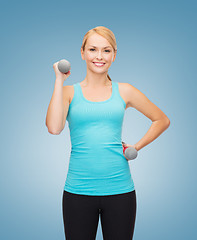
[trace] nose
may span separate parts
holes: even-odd
[[[97,59],[102,59],[102,56],[101,51],[99,51],[97,57]]]

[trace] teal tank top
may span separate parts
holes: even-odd
[[[74,96],[69,106],[66,121],[67,119],[70,132],[71,146],[71,150],[67,175],[65,183],[64,190],[76,194],[90,195],[95,196],[119,194],[129,192],[134,190],[134,184],[129,167],[129,163],[123,154],[122,139],[122,127],[126,104],[119,92],[118,82],[112,81],[112,93],[110,98],[104,101],[96,102],[87,100],[84,96],[79,82],[73,85],[74,87]]]

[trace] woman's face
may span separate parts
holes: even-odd
[[[115,60],[116,54],[113,49],[109,42],[103,37],[96,33],[91,36],[88,39],[86,43],[84,51],[81,49],[81,53],[82,59],[86,61],[87,67],[91,70],[95,72],[99,72],[102,73],[108,71],[109,68],[114,60]],[[95,62],[105,63],[101,66],[96,66]]]

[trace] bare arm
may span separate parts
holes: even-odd
[[[62,131],[64,127],[67,114],[69,106],[69,102],[68,95],[66,97],[66,91],[62,81],[58,79],[56,79],[55,85],[52,97],[50,101],[49,106],[47,112],[46,121],[46,125],[48,129],[48,131],[52,134],[58,134]]]
[[[126,82],[126,90],[125,90],[129,100],[129,106],[134,108],[143,114],[147,117],[152,121],[152,124],[150,128],[144,136],[134,145],[135,147],[138,151],[150,143],[163,133],[169,126],[170,125],[170,121],[168,117],[164,114],[164,112],[160,109],[153,103],[141,92],[130,84]]]
[[[70,71],[66,74],[60,73],[56,66],[58,62],[53,65],[56,75],[56,77],[54,89],[48,108],[46,117],[46,121],[45,123],[47,127],[49,132],[56,135],[60,133],[63,129],[64,128],[68,110],[69,106],[69,101],[68,86],[63,86],[64,80],[70,75]]]

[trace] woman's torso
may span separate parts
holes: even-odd
[[[124,193],[134,190],[134,184],[131,175],[128,161],[126,159],[123,154],[122,139],[122,127],[126,106],[128,103],[124,87],[121,88],[119,83],[112,81],[112,86],[108,86],[104,88],[99,88],[95,91],[82,86],[79,82],[73,85],[74,89],[70,91],[70,102],[67,119],[70,132],[71,144],[71,151],[68,172],[65,184],[64,190],[75,194],[94,195],[110,195]]]

